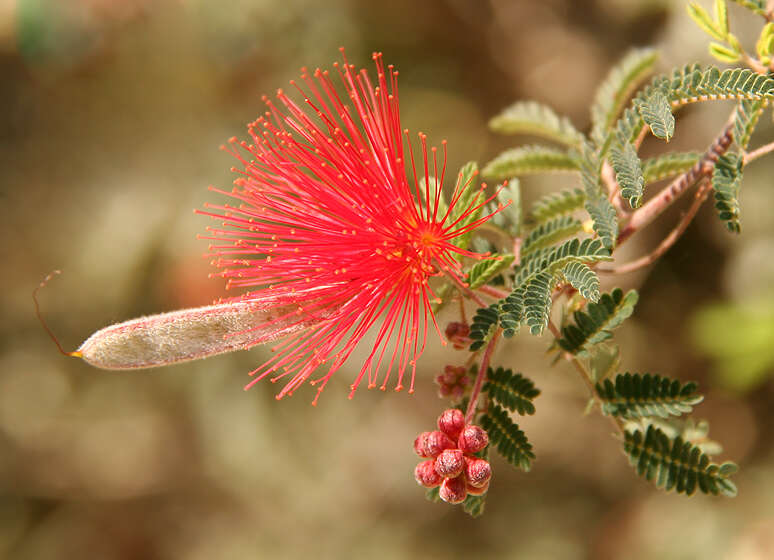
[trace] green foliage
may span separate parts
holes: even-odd
[[[616,288],[610,293],[602,294],[597,303],[589,303],[585,311],[575,311],[574,316],[575,325],[571,324],[563,328],[559,345],[563,350],[582,357],[586,357],[593,346],[612,337],[612,330],[619,326],[632,314],[638,298],[636,290],[631,290],[624,295],[620,288]]]
[[[489,258],[476,262],[467,274],[467,281],[471,289],[475,289],[485,284],[491,279],[498,274],[509,267],[514,262],[514,255],[509,254],[503,255],[498,255],[494,254]]]
[[[692,1],[687,8],[689,14],[699,27],[716,40],[723,41],[725,40],[728,32],[727,17],[723,17],[721,21],[715,21],[704,8]]]
[[[456,204],[455,204],[450,218],[452,222],[457,220],[472,203],[483,201],[483,191],[478,188],[478,182],[476,178],[478,174],[478,166],[476,162],[471,161],[463,165],[459,172],[455,190],[463,189]],[[459,227],[463,227],[477,220],[482,215],[483,207],[475,211],[459,222]],[[469,232],[458,237],[455,242],[457,246],[463,249],[467,248],[470,242],[471,237],[471,233]]]
[[[524,433],[511,419],[507,412],[494,403],[480,419],[480,425],[488,434],[490,443],[494,445],[499,453],[512,465],[525,471],[529,471],[531,467],[531,462],[535,457],[531,446]]]
[[[483,514],[485,509],[486,493],[478,496],[468,495],[462,505],[463,511],[472,517],[477,518]]]
[[[492,221],[499,227],[503,229],[514,237],[518,237],[521,233],[522,221],[522,212],[520,184],[518,178],[511,178],[504,184],[499,186],[498,201],[503,207],[498,213],[493,216]]]
[[[484,308],[478,308],[472,320],[469,337],[473,340],[470,347],[471,351],[479,350],[492,336],[500,318],[500,304],[496,303]]]
[[[574,261],[567,264],[562,270],[562,274],[565,280],[577,290],[583,298],[592,302],[597,302],[600,297],[600,289],[599,280],[595,272],[589,266],[582,262]]]
[[[535,411],[533,400],[540,394],[540,390],[535,387],[533,382],[519,373],[514,373],[509,369],[499,367],[495,369],[489,368],[487,376],[487,381],[482,390],[496,402],[512,412],[517,412],[521,415],[532,415]]]
[[[602,401],[602,412],[607,415],[628,418],[637,418],[651,416],[667,417],[690,413],[693,406],[701,402],[704,397],[696,393],[698,386],[692,382],[683,384],[678,380],[651,374],[625,373],[616,376],[614,383],[608,378],[596,384],[596,391]]]
[[[506,338],[510,338],[519,330],[519,326],[522,319],[524,304],[524,287],[511,292],[505,299],[500,302],[499,311],[499,319],[500,325],[503,329],[503,334]]]
[[[741,227],[739,220],[739,205],[738,198],[742,174],[742,158],[736,153],[728,152],[718,158],[712,177],[712,186],[714,191],[715,203],[719,218],[725,222],[728,230],[739,234]]]
[[[727,478],[738,470],[735,464],[728,462],[719,465],[711,462],[708,456],[697,446],[685,441],[679,436],[671,439],[660,429],[650,425],[644,433],[640,429],[624,432],[624,450],[638,474],[666,491],[674,490],[678,493],[692,495],[698,490],[703,493],[716,495],[721,494],[732,497],[737,493],[736,485]]]
[[[656,90],[649,96],[638,101],[637,108],[646,125],[650,128],[654,136],[669,141],[674,134],[675,120],[667,97],[662,91]]]
[[[517,324],[524,318],[529,326],[532,334],[541,334],[547,323],[553,288],[566,266],[573,262],[591,263],[610,259],[609,251],[597,239],[586,239],[582,241],[576,238],[568,241],[559,246],[540,250],[525,258],[515,274],[512,293],[506,298],[501,309],[503,326]]]
[[[600,182],[601,161],[598,152],[587,142],[582,145],[581,152],[582,156],[581,163],[581,178],[586,197],[585,208],[593,222],[593,228],[606,248],[611,252],[614,248],[618,232],[618,225],[616,212]]]
[[[529,232],[523,242],[521,250],[522,258],[537,250],[545,248],[581,231],[582,227],[581,222],[570,216],[561,216],[551,220],[540,224]]]
[[[689,170],[698,161],[702,154],[695,152],[673,152],[646,159],[642,161],[642,171],[645,183],[649,183],[657,181],[683,173]]]
[[[621,196],[629,201],[630,206],[633,208],[640,206],[644,190],[644,179],[640,159],[633,144],[629,142],[626,142],[622,145],[615,143],[611,148],[609,156],[611,165],[616,175],[616,179],[621,189]]]
[[[734,119],[733,139],[741,149],[745,149],[753,132],[765,105],[765,101],[757,101],[743,100],[737,106]]]
[[[571,189],[545,195],[536,201],[533,205],[529,216],[532,221],[539,223],[547,221],[557,217],[572,213],[583,208],[586,196],[584,190],[577,188]]]
[[[539,145],[531,145],[510,149],[503,152],[485,166],[483,174],[488,177],[499,180],[513,176],[529,174],[552,172],[572,172],[577,171],[578,165],[574,158],[562,150]]]
[[[582,140],[582,136],[565,116],[560,118],[550,107],[531,101],[524,102],[520,101],[515,103],[504,110],[498,115],[490,120],[489,125],[494,132],[505,134],[526,134],[540,136],[556,142],[570,146],[575,146]]]
[[[597,91],[591,110],[592,123],[591,138],[598,144],[602,143],[606,134],[613,124],[633,91],[639,84],[651,71],[658,57],[658,53],[654,49],[646,48],[631,51],[612,69]]]
[[[764,17],[768,17],[766,9],[766,0],[732,0],[736,3]]]

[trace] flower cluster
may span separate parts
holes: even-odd
[[[467,374],[467,369],[463,366],[446,365],[442,374],[437,375],[435,379],[436,384],[438,384],[440,397],[445,398],[450,397],[453,401],[457,401],[461,400],[471,383],[471,379]]]
[[[414,450],[419,456],[429,459],[418,464],[415,470],[415,478],[420,485],[429,488],[440,486],[439,497],[450,504],[462,503],[468,495],[482,495],[487,491],[492,472],[489,462],[474,455],[488,446],[488,437],[486,432],[478,426],[466,424],[463,413],[457,409],[448,409],[442,413],[438,420],[438,431],[424,432],[417,437],[414,443]]]
[[[425,348],[429,324],[441,335],[430,304],[437,299],[428,280],[441,275],[463,285],[460,257],[487,258],[455,246],[454,241],[490,218],[480,211],[493,197],[473,196],[460,203],[467,184],[459,179],[446,206],[440,200],[446,168],[446,144],[444,140],[441,164],[435,147],[428,149],[425,135],[419,134],[421,155],[416,161],[407,131],[400,128],[397,70],[382,63],[382,54],[374,54],[376,80],[347,62],[335,65],[335,72],[303,70],[302,85],[291,82],[304,99],[299,104],[279,89],[276,104],[264,97],[268,111],[248,126],[249,141],[232,140],[225,148],[241,163],[233,192],[218,191],[235,199],[237,204],[208,205],[212,210],[200,212],[218,220],[222,226],[208,228],[217,275],[227,279],[227,287],[244,287],[252,290],[225,301],[254,303],[269,310],[273,329],[284,335],[271,359],[251,373],[254,383],[264,377],[289,380],[277,398],[293,393],[323,364],[329,371],[314,381],[320,391],[371,330],[374,340],[351,387],[353,393],[365,378],[369,387],[386,388],[392,370],[397,370],[396,390],[403,388],[405,371],[410,369],[412,392],[417,358]],[[248,347],[278,338],[256,332]],[[338,92],[333,76],[339,77],[344,96]]]

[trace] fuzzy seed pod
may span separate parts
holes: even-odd
[[[414,449],[415,453],[421,457],[429,457],[425,453],[425,449],[427,440],[431,432],[425,431],[418,435],[414,442]]]
[[[469,485],[480,488],[488,484],[492,474],[490,463],[483,459],[472,457],[465,457],[465,467],[464,471],[465,477]]]
[[[458,409],[448,409],[441,414],[437,423],[440,430],[446,434],[455,442],[458,438],[465,426],[464,414]]]
[[[458,449],[446,449],[440,453],[436,460],[435,468],[437,473],[444,478],[454,478],[461,474],[465,466],[465,458],[463,452]]]
[[[473,486],[469,483],[467,484],[466,489],[467,493],[470,495],[478,496],[482,495],[487,492],[489,486],[488,482],[481,487],[477,487]]]
[[[452,504],[458,504],[464,501],[467,496],[466,483],[463,475],[455,478],[447,478],[443,480],[439,490],[439,497],[446,502]]]
[[[423,456],[426,457],[436,458],[445,449],[451,449],[455,447],[454,443],[445,433],[438,431],[434,431],[429,433],[424,443],[424,452]]]
[[[480,426],[470,425],[465,427],[459,437],[458,446],[465,454],[473,454],[485,448],[488,444],[488,435]]]
[[[416,467],[414,473],[415,478],[418,484],[427,488],[432,488],[437,486],[442,483],[443,478],[436,472],[434,460],[429,460],[419,463]]]

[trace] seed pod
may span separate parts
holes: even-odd
[[[489,484],[488,483],[492,474],[490,463],[486,460],[474,457],[465,457],[465,467],[464,471],[465,477],[469,485],[479,488]]]
[[[488,482],[481,487],[477,487],[473,486],[469,483],[467,484],[466,489],[467,493],[470,495],[478,496],[482,495],[488,491],[489,484]]]
[[[439,490],[439,497],[446,502],[452,504],[458,504],[464,501],[467,496],[466,483],[463,475],[455,478],[447,478],[443,480]]]
[[[436,460],[435,467],[437,473],[441,476],[447,478],[454,478],[461,474],[465,466],[465,458],[463,452],[458,449],[446,449],[439,454]]]
[[[424,452],[423,456],[426,457],[436,458],[445,449],[450,449],[455,447],[454,443],[445,433],[438,431],[434,431],[429,434],[425,440]]]
[[[425,449],[427,440],[431,432],[425,431],[418,435],[414,442],[414,449],[415,453],[421,457],[428,457],[425,454]]]
[[[473,454],[485,448],[488,444],[488,435],[480,426],[470,425],[465,427],[459,437],[458,446],[465,454]]]
[[[452,440],[456,441],[465,426],[464,414],[458,409],[448,409],[442,413],[438,419],[437,423],[440,430],[448,435]]]
[[[434,460],[429,460],[419,463],[416,467],[414,473],[415,478],[418,484],[427,488],[432,488],[437,486],[442,483],[443,478],[436,472]]]

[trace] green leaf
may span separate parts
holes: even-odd
[[[538,145],[532,145],[509,149],[499,155],[485,166],[483,173],[486,177],[500,180],[519,175],[555,172],[573,172],[578,170],[578,164],[570,155],[559,149]]]
[[[477,174],[478,176],[478,166],[476,162],[472,161],[462,166],[459,172],[454,195],[459,197],[454,204],[450,218],[450,224],[458,220],[470,206],[483,201],[483,190],[478,187]],[[463,227],[477,220],[482,215],[483,207],[471,213],[458,223],[458,227]],[[455,243],[460,249],[467,249],[473,232],[468,232],[457,237]]]
[[[738,197],[741,184],[743,159],[737,154],[730,151],[718,157],[712,177],[712,186],[714,191],[715,205],[719,218],[725,222],[728,230],[735,233],[739,233],[741,228],[739,217],[739,206]]]
[[[582,140],[582,136],[566,117],[559,117],[551,108],[533,101],[521,101],[515,103],[490,120],[489,125],[494,132],[505,134],[526,134],[539,136],[570,146],[576,145]]]
[[[756,126],[765,105],[765,101],[760,101],[742,100],[737,106],[734,119],[734,128],[733,135],[735,143],[741,148],[745,149]]]
[[[684,173],[693,167],[702,155],[697,152],[675,152],[649,158],[642,161],[642,172],[646,184]]]
[[[774,23],[768,22],[762,29],[756,44],[756,51],[759,57],[765,57],[772,54],[772,43],[771,39],[774,38]]]
[[[487,381],[483,389],[496,403],[513,412],[517,412],[521,415],[532,415],[535,411],[533,400],[540,394],[540,390],[535,387],[533,382],[519,373],[514,373],[509,369],[499,367],[495,370],[489,368],[487,376]]]
[[[499,309],[499,323],[503,330],[503,335],[507,338],[511,337],[518,331],[523,316],[524,306],[523,297],[524,299],[524,288],[518,288],[510,293],[505,299],[501,301]]]
[[[478,308],[471,323],[469,336],[473,341],[470,347],[470,351],[476,351],[485,345],[490,339],[495,330],[500,319],[500,304],[497,302],[485,308]]]
[[[599,280],[595,272],[585,263],[575,261],[568,264],[563,268],[562,273],[566,281],[572,285],[580,294],[584,298],[592,302],[597,302],[600,297],[600,289]]]
[[[622,197],[628,200],[631,207],[635,208],[640,206],[644,190],[644,179],[640,159],[634,146],[629,142],[625,142],[622,146],[618,144],[614,144],[611,148],[610,153],[610,162],[616,176],[616,180],[621,188],[621,193]]]
[[[729,33],[729,27],[726,0],[715,0],[714,6],[714,10],[715,20],[719,29],[724,36]]]
[[[741,58],[741,53],[733,49],[720,44],[719,43],[711,42],[708,48],[709,54],[721,62],[730,63],[738,62]]]
[[[518,178],[510,178],[505,185],[501,185],[498,197],[498,201],[504,208],[493,217],[495,224],[504,229],[514,237],[520,236],[522,224],[522,212],[520,184]]]
[[[540,224],[531,230],[524,240],[522,245],[521,252],[522,257],[526,257],[533,252],[545,248],[581,231],[583,226],[580,221],[570,216],[561,216],[551,220]]]
[[[428,488],[425,493],[425,496],[427,500],[434,503],[438,503],[442,502],[442,501],[439,495],[439,491],[440,487],[438,486],[432,488]]]
[[[696,382],[682,383],[678,380],[651,374],[626,373],[617,375],[614,383],[608,379],[596,384],[596,391],[602,401],[602,413],[608,415],[632,419],[651,416],[665,417],[691,413],[693,407],[704,399],[696,392],[698,388]]]
[[[754,12],[755,13],[764,17],[768,17],[766,6],[766,0],[732,0],[742,6]]]
[[[644,121],[650,128],[652,133],[657,137],[669,141],[674,133],[675,120],[667,97],[662,91],[655,91],[651,96],[641,101],[637,107]]]
[[[638,474],[666,491],[674,490],[678,493],[692,495],[698,490],[703,493],[715,495],[722,494],[731,498],[737,494],[736,486],[727,478],[737,470],[737,466],[730,462],[719,465],[712,462],[707,455],[702,452],[700,448],[678,437],[671,439],[659,429],[651,425],[644,434],[640,429],[624,432],[624,451],[628,456],[631,465],[635,467]]]
[[[724,41],[726,37],[727,31],[724,32],[721,26],[711,18],[711,17],[707,11],[695,2],[692,2],[686,7],[689,15],[699,27],[712,37],[720,41]]]
[[[494,403],[485,415],[481,417],[480,424],[483,429],[487,431],[490,443],[494,445],[499,453],[512,465],[525,471],[529,471],[531,467],[531,462],[535,457],[532,448],[525,435],[511,419],[505,410]]]
[[[581,178],[586,196],[585,208],[593,222],[593,228],[606,248],[611,252],[614,248],[618,232],[617,215],[614,208],[608,199],[607,194],[600,184],[601,161],[598,152],[588,143],[584,143],[581,152]]]
[[[473,265],[467,276],[467,281],[471,289],[475,289],[487,283],[492,278],[510,266],[514,260],[514,255],[511,254],[501,255],[496,254],[484,260],[479,261]]]
[[[525,320],[530,329],[531,334],[536,335],[541,335],[548,323],[551,306],[551,298],[553,289],[556,283],[554,276],[547,272],[541,272],[535,276],[525,285],[523,297]]]
[[[625,319],[631,316],[639,296],[635,290],[631,290],[624,295],[620,288],[616,288],[610,293],[602,294],[597,303],[589,303],[584,311],[578,311],[574,313],[575,324],[567,325],[562,331],[562,337],[559,341],[559,345],[563,350],[582,357],[587,357],[593,346],[612,337],[612,330],[621,325]]]
[[[479,517],[483,514],[485,509],[486,493],[477,496],[469,494],[468,495],[462,504],[463,511],[473,518]]]
[[[538,223],[545,222],[554,218],[574,212],[583,208],[586,196],[584,190],[576,188],[545,195],[539,199],[533,204],[529,217],[531,221]]]
[[[598,344],[591,349],[589,363],[593,382],[604,379],[618,370],[620,363],[620,352],[618,346],[607,344]]]
[[[632,50],[612,69],[597,91],[591,111],[592,123],[591,137],[598,145],[602,143],[606,134],[617,118],[627,100],[638,85],[651,71],[658,57],[658,53],[654,49],[647,48]]]

